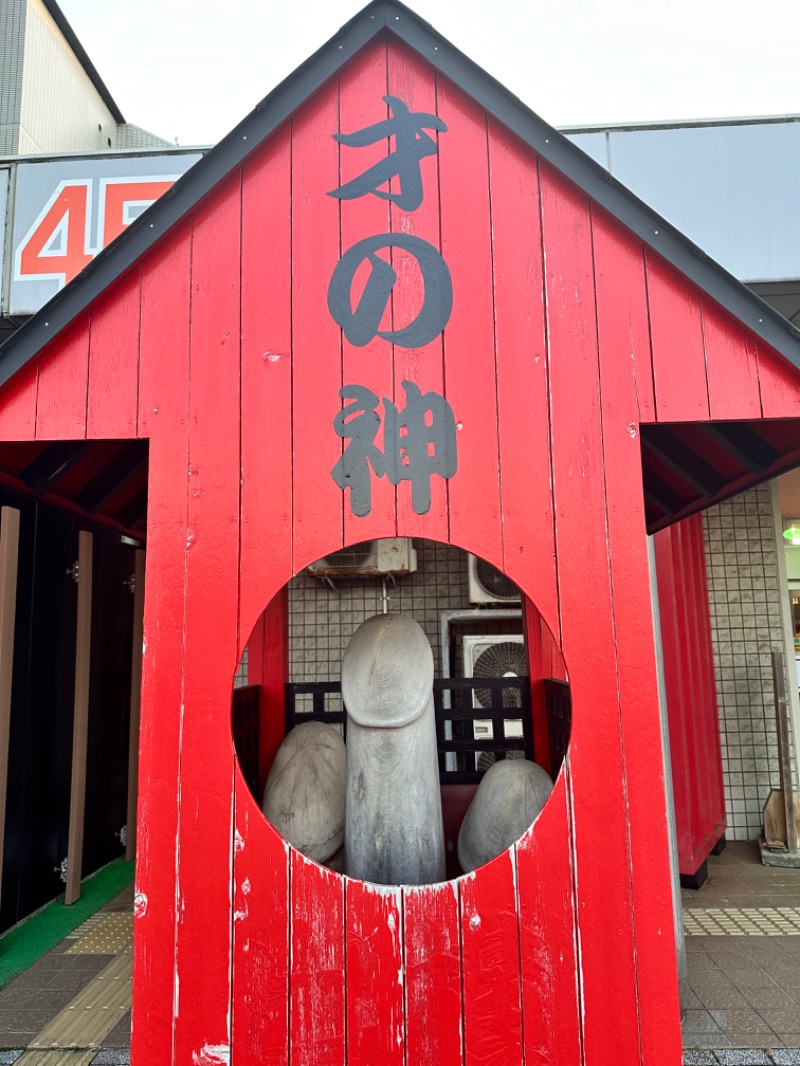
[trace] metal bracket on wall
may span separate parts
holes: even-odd
[[[72,566],[68,568],[65,572],[67,576],[70,576],[75,583],[79,583],[79,564],[77,560]]]
[[[59,874],[61,881],[66,884],[68,879],[68,860],[65,856],[59,865],[54,867],[54,872]]]

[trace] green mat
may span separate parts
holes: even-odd
[[[0,937],[0,989],[6,985],[50,950],[83,922],[117,895],[133,881],[134,864],[121,858],[113,862],[82,882],[80,899],[69,907],[64,904],[63,897],[54,901],[30,918]]]

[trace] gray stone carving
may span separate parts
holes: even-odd
[[[521,837],[542,810],[553,788],[553,782],[545,770],[530,760],[505,760],[494,763],[482,778],[461,826],[458,839],[458,858],[463,872],[468,873],[499,855]]]
[[[342,847],[344,836],[345,794],[345,745],[337,730],[327,723],[313,721],[298,725],[290,731],[279,748],[270,771],[262,803],[263,812],[280,834],[303,854],[320,863],[325,862]]]
[[[345,868],[347,875],[378,884],[425,884],[445,880],[445,853],[432,690],[433,660],[430,645],[421,627],[411,618],[393,613],[371,617],[358,628],[348,644],[342,663],[342,693],[348,715],[346,780]]]

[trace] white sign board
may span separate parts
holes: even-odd
[[[14,201],[8,313],[13,316],[33,314],[85,267],[99,251],[117,236],[201,157],[201,153],[170,153],[144,156],[109,156],[41,162],[27,162],[18,164]]]

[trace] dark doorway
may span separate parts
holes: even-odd
[[[134,599],[132,581],[137,540],[114,528],[12,488],[0,487],[0,505],[18,509],[20,522],[13,681],[11,703],[5,832],[0,909],[0,933],[63,893],[61,866],[68,852],[72,764],[78,592],[74,569],[78,554],[79,532],[92,534],[92,612],[82,877],[86,877],[125,852],[120,833],[127,820],[129,740]]]

